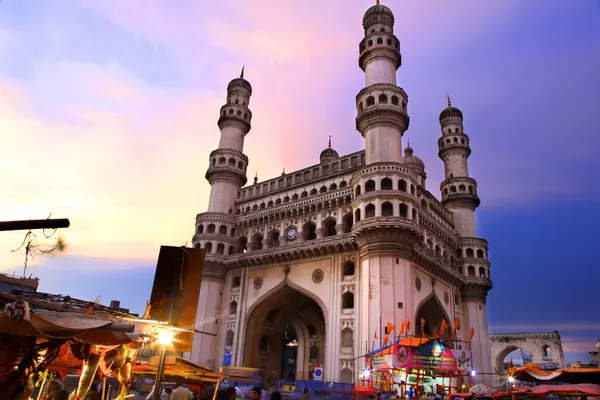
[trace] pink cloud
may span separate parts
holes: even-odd
[[[600,323],[577,322],[573,323],[543,323],[521,324],[494,324],[490,325],[490,332],[548,332],[556,330],[573,332],[578,331],[594,331],[592,332],[600,331]]]

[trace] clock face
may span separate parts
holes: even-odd
[[[292,228],[293,229],[288,230],[287,235],[288,240],[295,240],[297,235],[297,231],[296,230]]]

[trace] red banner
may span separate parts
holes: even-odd
[[[437,340],[433,340],[421,346],[405,346],[398,344],[394,345],[393,358],[393,364],[394,368],[400,369],[404,368],[451,372],[459,372],[468,373],[472,370],[471,359],[471,351],[467,350],[455,350],[446,346],[441,342]]]

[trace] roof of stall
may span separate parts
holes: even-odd
[[[520,381],[533,382],[559,382],[575,384],[583,384],[600,381],[600,368],[559,369],[554,371],[542,371],[536,363],[529,363],[522,367],[509,368],[506,373],[507,378],[508,376]]]

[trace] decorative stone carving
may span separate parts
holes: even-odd
[[[324,274],[322,270],[320,269],[316,269],[313,271],[312,278],[313,282],[318,283],[319,283],[323,280]]]
[[[260,289],[262,287],[263,283],[263,278],[261,277],[256,277],[254,280],[253,284],[255,289]]]
[[[289,273],[291,269],[291,268],[289,264],[285,264],[283,268],[283,271],[286,277]]]
[[[391,277],[389,276],[383,276],[382,279],[382,285],[387,286],[389,286],[391,283]]]
[[[415,280],[415,286],[418,292],[419,291],[420,291],[422,287],[422,283],[420,277],[416,277]]]
[[[369,286],[369,298],[372,299],[376,298],[378,293],[378,286],[372,284],[370,285]]]

